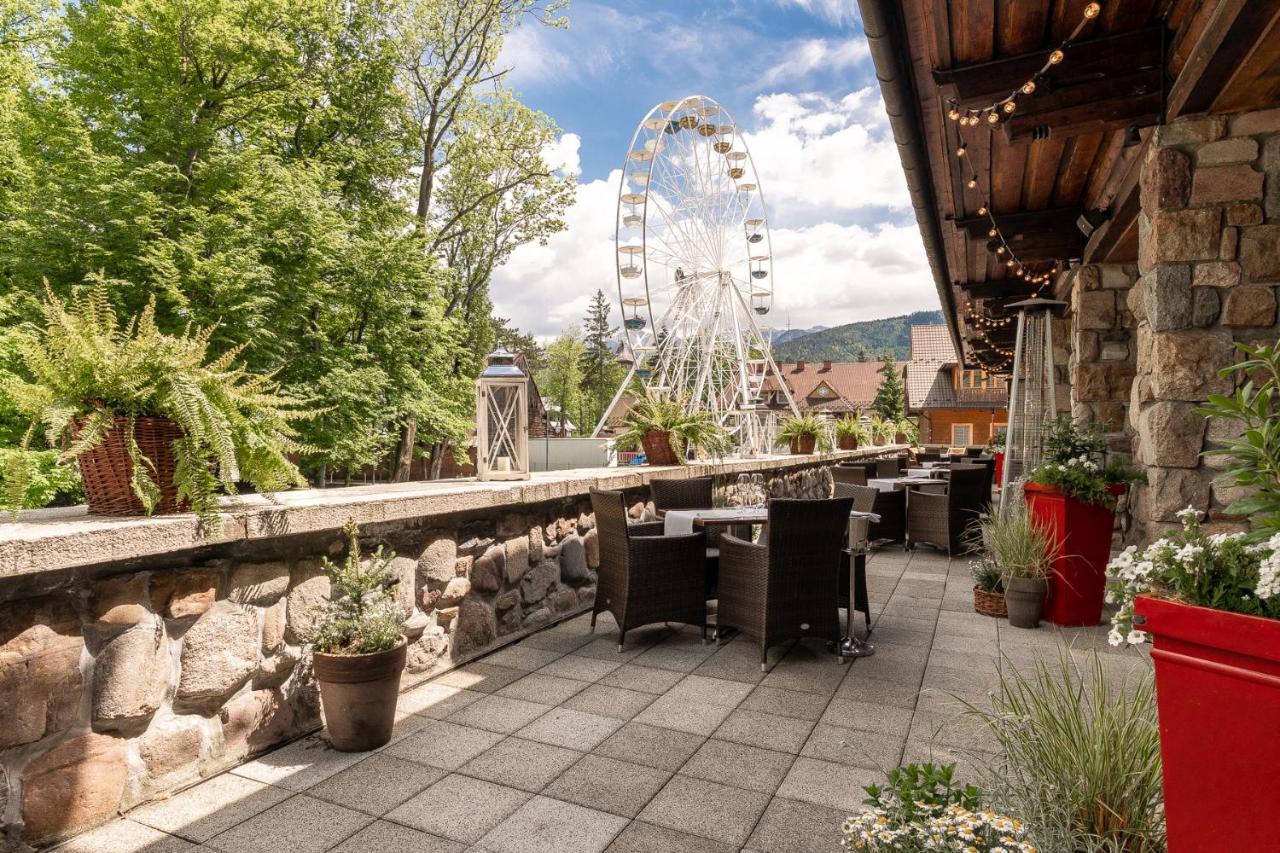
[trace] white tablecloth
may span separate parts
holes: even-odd
[[[732,520],[740,518],[753,518],[761,514],[762,508],[744,507],[731,507],[727,508],[690,510],[668,510],[664,518],[664,535],[683,535],[692,533],[694,529],[694,521],[699,518],[710,519]]]
[[[867,480],[867,485],[877,488],[878,490],[887,492],[895,490],[899,484],[940,484],[940,480],[918,477],[901,477],[897,478],[871,478]]]

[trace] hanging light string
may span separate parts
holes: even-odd
[[[947,117],[960,128],[986,126],[990,131],[1015,113],[1020,98],[1033,95],[1043,83],[1052,69],[1064,62],[1068,52],[1088,23],[1100,15],[1102,3],[1090,2],[1083,9],[1081,19],[1069,35],[1049,53],[1042,67],[1020,86],[1012,90],[1008,95],[981,108],[962,108],[956,99],[949,97]],[[1012,273],[1034,286],[1033,298],[1038,297],[1060,268],[1061,260],[1055,261],[1052,269],[1033,273],[1029,265],[1018,257],[999,227],[988,200],[984,199],[976,212],[988,220],[988,248]],[[981,339],[993,350],[1007,359],[1012,357],[1012,352],[997,346],[988,337],[987,330],[1009,324],[1013,317],[997,319],[970,316]],[[966,188],[978,189],[978,174],[971,157],[967,157],[968,147],[962,131],[957,129],[959,143],[955,156],[967,168]]]

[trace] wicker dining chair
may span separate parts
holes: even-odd
[[[876,478],[895,478],[900,476],[900,472],[899,463],[897,457],[889,457],[875,460],[876,464]]]
[[[918,544],[929,544],[946,550],[948,556],[961,552],[965,545],[965,533],[970,524],[976,519],[983,508],[982,489],[988,475],[982,466],[962,465],[951,465],[944,494],[913,487],[907,499],[907,548],[912,549]]]
[[[721,538],[721,586],[717,619],[718,633],[729,626],[756,640],[760,644],[762,672],[766,669],[768,649],[775,644],[811,635],[838,643],[842,637],[838,609],[838,572],[853,499],[835,498],[822,500],[774,499],[770,503],[764,544],[755,544],[727,534]]]
[[[873,512],[880,516],[880,522],[873,522],[869,525],[868,542],[875,543],[883,541],[904,542],[906,537],[906,491],[899,489],[888,491],[882,491],[874,487],[850,484],[836,484],[834,496],[851,498],[855,501],[854,508],[860,511]]]
[[[705,509],[713,507],[713,477],[701,477],[700,478],[678,479],[656,478],[650,482],[650,492],[656,511],[661,512],[668,510]]]
[[[831,468],[832,477],[835,484],[853,484],[865,486],[867,478],[866,469],[862,466],[842,465],[838,465]]]
[[[628,525],[623,492],[591,488],[590,494],[599,540],[600,555],[599,578],[591,619],[591,631],[595,629],[597,614],[607,610],[613,615],[619,627],[618,648],[622,652],[626,632],[633,628],[653,623],[670,621],[701,626],[704,641],[707,635],[707,583],[705,569],[706,554],[705,535],[700,531],[687,535],[663,536],[663,522]]]

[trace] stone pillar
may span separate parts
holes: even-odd
[[[1280,109],[1227,116],[1189,116],[1157,129],[1147,150],[1141,180],[1139,279],[1129,294],[1128,305],[1137,321],[1136,378],[1132,387],[1129,421],[1136,434],[1135,452],[1150,482],[1136,491],[1136,539],[1150,539],[1176,524],[1175,513],[1189,504],[1229,526],[1237,521],[1220,514],[1233,495],[1211,482],[1223,462],[1199,455],[1221,424],[1210,425],[1193,410],[1212,393],[1231,393],[1232,379],[1219,377],[1219,370],[1236,360],[1235,342],[1275,341],[1277,334],[1277,285],[1280,281]]]

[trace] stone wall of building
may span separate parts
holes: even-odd
[[[1199,455],[1226,425],[1208,422],[1194,410],[1211,393],[1230,393],[1234,379],[1219,376],[1219,370],[1237,361],[1236,342],[1275,341],[1280,332],[1277,322],[1277,286],[1280,282],[1280,109],[1225,116],[1183,118],[1156,129],[1141,173],[1140,277],[1129,293],[1128,306],[1136,321],[1136,372],[1128,415],[1135,434],[1135,452],[1148,474],[1149,484],[1136,490],[1135,515],[1141,537],[1149,538],[1174,525],[1176,511],[1189,505],[1210,513],[1223,528],[1239,523],[1221,514],[1235,490],[1212,483],[1223,461]]]
[[[320,614],[330,583],[321,569],[323,557],[340,558],[346,546],[339,529],[267,536],[101,564],[87,554],[80,566],[0,578],[0,850],[85,829],[135,805],[191,783],[320,726],[318,696],[304,639]],[[605,480],[587,477],[552,500],[363,523],[362,545],[393,549],[397,594],[411,641],[406,686],[591,606],[596,588],[599,547],[586,487]],[[828,463],[809,457],[764,471],[773,496],[826,498],[832,489]],[[632,518],[653,518],[647,485],[626,489]],[[350,508],[363,519],[380,517],[378,502],[363,494]],[[720,498],[742,469],[739,464],[719,478]],[[73,530],[56,545],[79,554]],[[613,481],[642,482],[645,477],[623,471]]]

